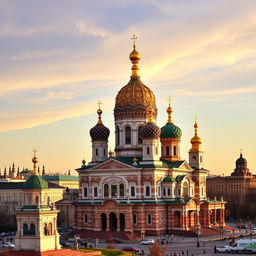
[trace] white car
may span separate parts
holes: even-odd
[[[146,239],[144,240],[143,240],[139,243],[143,245],[147,245],[154,244],[155,243],[154,239]]]
[[[216,252],[220,252],[219,253],[223,252],[227,253],[231,251],[231,247],[229,246],[220,246],[222,247],[217,247],[216,250]]]
[[[4,242],[3,245],[4,248],[14,248],[15,246],[13,243],[9,242]]]

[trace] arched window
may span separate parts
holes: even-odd
[[[173,149],[173,155],[176,156],[176,152],[177,154],[176,150],[177,152],[176,147],[177,146],[174,146]]]
[[[147,148],[147,155],[151,154],[150,153],[150,150],[148,146]]]
[[[121,183],[119,186],[119,195],[120,197],[124,197],[124,184]]]
[[[131,186],[131,197],[135,197],[135,187],[133,186]]]
[[[146,196],[149,197],[150,195],[150,186],[146,186]]]
[[[87,224],[88,222],[88,215],[86,213],[84,216],[84,223]]]
[[[143,140],[141,134],[141,130],[143,126],[140,126],[138,129],[138,144],[142,144],[143,142]]]
[[[137,224],[137,215],[134,214],[133,217],[133,224]]]
[[[172,195],[171,194],[171,190],[172,189],[168,188],[168,196]]]
[[[85,198],[88,197],[88,191],[87,187],[84,187],[83,191],[83,195]]]
[[[46,222],[44,225],[44,235],[47,236],[48,234],[48,230]]]
[[[52,229],[52,223],[49,223],[48,228],[48,235],[52,235],[53,234]]]
[[[117,195],[117,185],[113,184],[112,186],[111,184],[111,197],[116,197]]]
[[[188,184],[189,183],[185,182],[183,184],[183,197],[188,197],[189,195],[188,196],[189,190]]]
[[[95,155],[98,156],[98,149],[95,150]]]
[[[94,187],[94,197],[98,197],[98,188],[96,187]]]
[[[49,196],[48,195],[47,204],[50,205],[51,200]]]
[[[163,188],[163,196],[166,196],[166,190],[167,189]]]
[[[166,146],[165,150],[166,148],[166,156],[170,156],[170,147],[168,146]]]
[[[151,224],[152,222],[151,214],[148,214],[147,217],[147,224]]]
[[[131,128],[128,126],[126,126],[125,129],[125,144],[131,144]]]
[[[28,228],[28,224],[24,223],[26,224],[23,224],[23,236],[25,236],[29,235],[29,234],[28,230],[29,232]]]
[[[119,145],[120,143],[120,131],[119,126],[116,126],[116,145]]]
[[[195,162],[196,160],[196,156],[192,156],[192,161]]]
[[[29,231],[30,235],[35,236],[35,224],[31,223],[33,224],[30,224],[30,230]]]
[[[39,196],[36,196],[36,204],[39,204]]]
[[[200,156],[200,163],[202,163],[202,156]]]
[[[156,154],[157,156],[158,154],[158,147],[155,148]]]
[[[104,184],[104,197],[108,197],[109,195],[109,185],[108,184]]]

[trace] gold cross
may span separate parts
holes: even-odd
[[[170,95],[167,99],[167,100],[170,106],[171,102],[171,98]]]
[[[37,150],[36,150],[34,146],[34,149],[32,151],[34,154],[34,158],[36,155]]]
[[[194,117],[195,121],[199,120],[198,119],[198,115],[196,113]]]
[[[133,40],[133,45],[135,48],[135,40],[139,39],[135,36],[135,34],[132,35],[134,36],[130,39]]]
[[[97,104],[99,106],[99,110],[100,109],[102,102],[99,100]]]
[[[242,149],[240,149],[240,154],[242,154]]]

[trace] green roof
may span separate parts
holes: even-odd
[[[31,175],[28,180],[24,183],[23,188],[24,189],[48,189],[48,184],[43,178],[38,175]]]
[[[166,125],[161,128],[161,131],[160,138],[181,138],[182,134],[182,132],[180,128],[172,123],[167,123]]]
[[[187,175],[179,175],[175,178],[177,182],[181,182],[185,177]]]
[[[166,176],[163,180],[162,182],[165,183],[171,182],[169,183],[175,182],[175,179],[174,178],[170,176]]]
[[[32,173],[32,170],[24,169],[26,170],[21,171],[20,174],[23,174]]]
[[[46,181],[78,181],[78,176],[64,175],[46,175],[41,177]]]

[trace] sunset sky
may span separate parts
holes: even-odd
[[[207,168],[214,174],[230,174],[234,168],[234,162],[238,157],[241,149],[251,172],[256,173],[256,0],[125,0],[90,1],[86,0],[46,0],[42,1],[28,0],[0,0],[0,158],[0,167],[3,173],[3,168],[15,162],[16,166],[31,168],[32,148],[37,147],[40,165],[45,165],[47,171],[65,173],[69,168],[74,175],[74,169],[80,167],[82,158],[91,161],[91,147],[89,129],[97,123],[97,100],[102,100],[103,122],[111,131],[109,145],[114,149],[114,120],[113,116],[114,100],[117,93],[129,81],[131,64],[128,56],[132,49],[131,35],[135,34],[138,38],[136,45],[141,55],[140,68],[141,80],[155,93],[158,110],[158,126],[163,126],[167,119],[166,109],[168,96],[172,97],[173,117],[174,121],[183,131],[181,146],[181,157],[187,160],[190,147],[190,139],[193,135],[194,115],[198,114],[199,134],[203,141]]]

